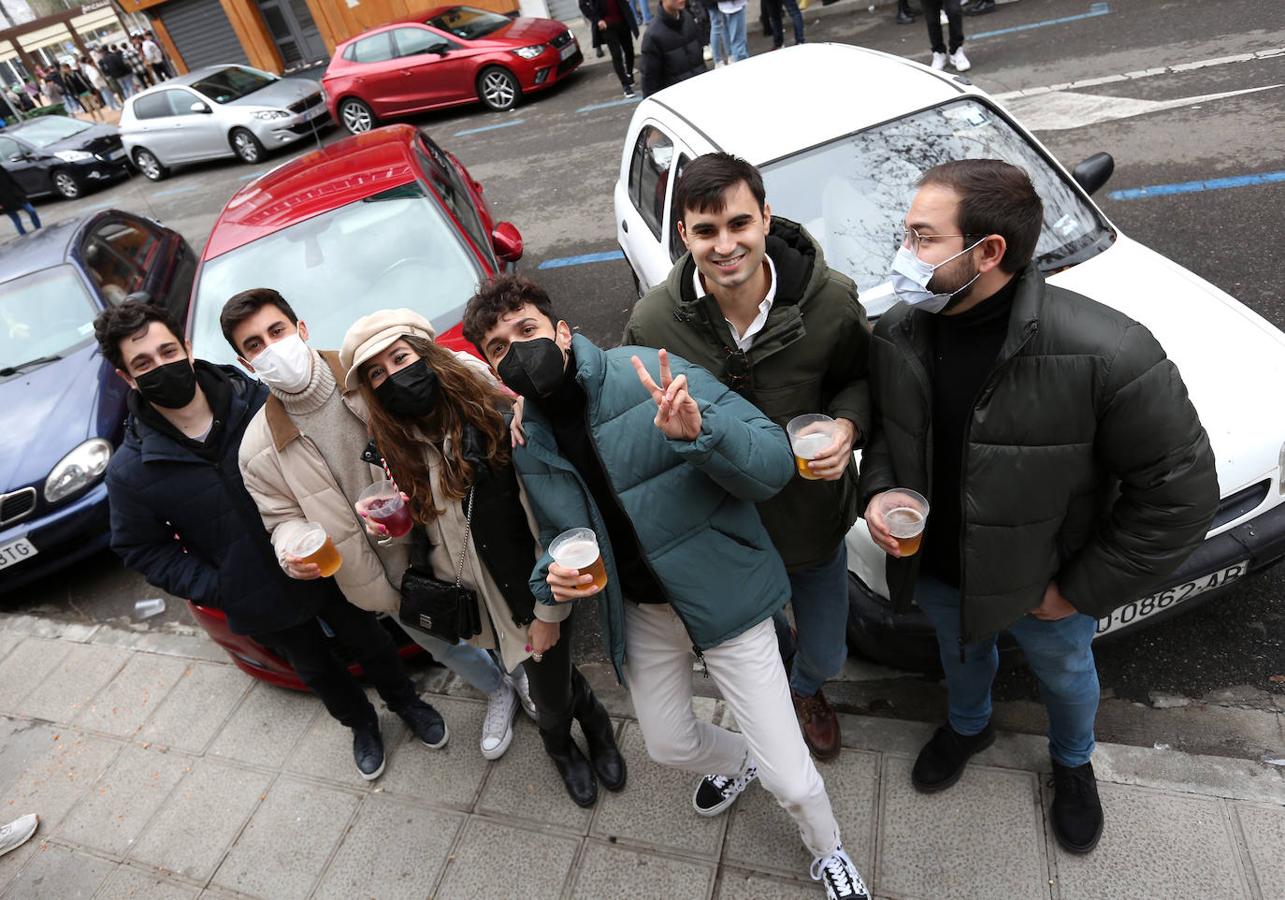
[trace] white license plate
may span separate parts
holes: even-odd
[[[565,60],[574,55],[578,48],[576,42],[574,40],[560,50],[560,60]]]
[[[1245,576],[1248,571],[1249,561],[1245,560],[1224,569],[1174,586],[1118,608],[1109,615],[1098,620],[1096,636],[1100,637],[1133,625],[1144,619],[1191,599],[1201,594],[1224,586]]]
[[[0,547],[0,570],[19,563],[38,554],[38,550],[27,538],[21,538]]]
[[[111,160],[117,160],[126,157],[126,152],[123,148],[112,151],[107,157]]]

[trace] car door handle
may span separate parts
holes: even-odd
[[[415,73],[414,72],[410,70],[402,70],[401,73],[404,76],[411,76]]]
[[[624,232],[628,233],[629,229],[628,226],[627,221],[622,220],[621,227]]]

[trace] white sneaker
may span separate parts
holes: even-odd
[[[940,24],[945,25],[949,25],[949,19],[947,14],[943,9],[940,13]]]
[[[20,846],[30,839],[37,829],[38,825],[38,817],[34,814],[28,814],[0,827],[0,857]]]
[[[530,719],[538,724],[538,711],[529,691],[529,681],[525,671],[519,668],[516,676],[510,676],[510,680],[516,692],[519,701],[523,710]]]
[[[733,776],[723,775],[710,775],[701,780],[693,796],[693,805],[698,815],[711,817],[719,814],[728,808],[737,798],[757,777],[757,767],[747,759],[746,765],[741,772]]]
[[[513,734],[513,719],[519,704],[517,695],[507,678],[502,681],[501,686],[488,696],[488,703],[480,744],[483,757],[489,760],[499,759],[507,750],[511,742]]]
[[[828,900],[869,900],[870,894],[852,860],[840,846],[829,856],[816,859],[812,864],[811,873],[813,880],[822,882],[826,890]]]
[[[931,68],[935,70],[944,70],[948,59],[947,53],[934,52],[932,56]]]
[[[949,56],[949,62],[956,71],[961,72],[969,71],[971,65],[962,48]]]

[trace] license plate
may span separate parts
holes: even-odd
[[[1248,572],[1249,564],[1248,559],[1223,569],[1174,586],[1123,606],[1105,617],[1098,620],[1096,636],[1100,637],[1133,625],[1140,621],[1209,591],[1222,587],[1243,577]]]
[[[0,570],[19,563],[38,554],[38,550],[27,538],[21,538],[0,547]]]
[[[576,42],[573,41],[560,50],[560,60],[565,60],[574,55],[578,48]]]
[[[126,151],[122,148],[113,151],[107,155],[110,160],[117,160],[126,157]]]

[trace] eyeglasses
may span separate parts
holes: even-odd
[[[724,368],[727,385],[733,390],[750,400],[753,393],[753,381],[752,368],[744,351],[724,347],[725,361]]]
[[[897,247],[905,246],[917,254],[922,245],[931,246],[939,241],[952,238],[967,238],[984,236],[974,234],[922,235],[913,228],[901,228],[895,234]]]

